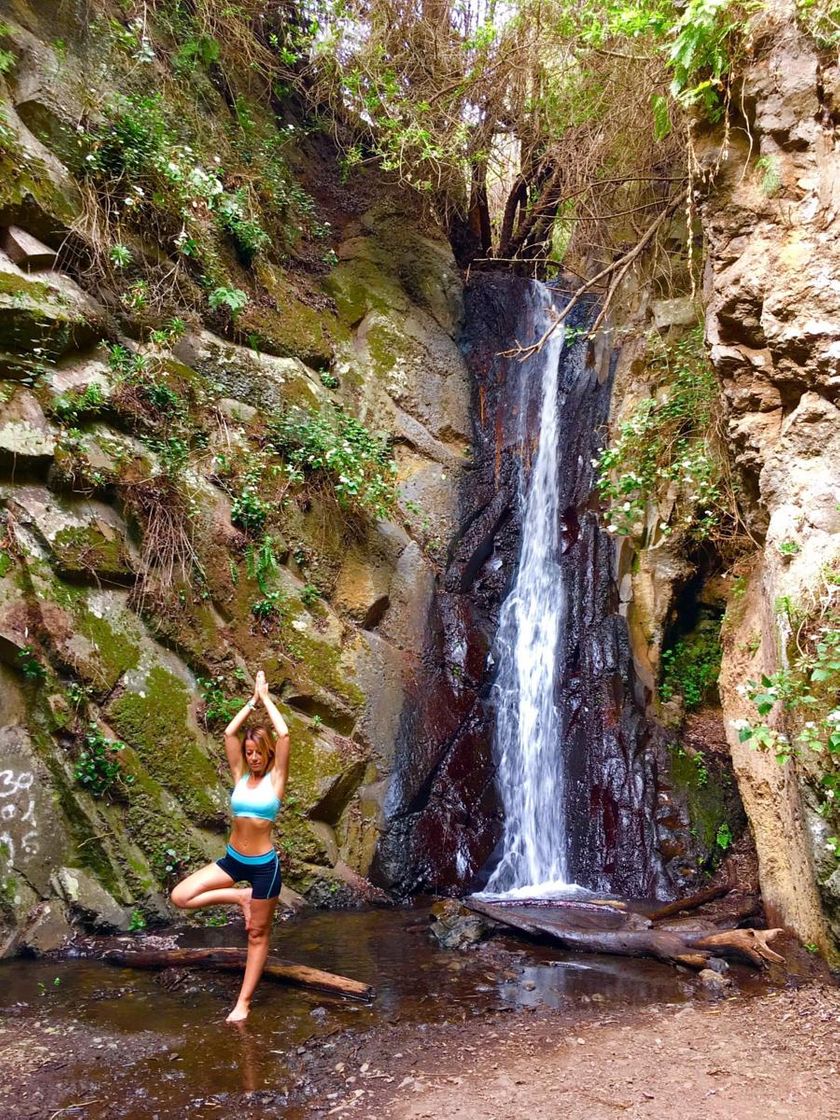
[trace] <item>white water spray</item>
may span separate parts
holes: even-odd
[[[528,432],[529,398],[541,390],[538,451],[530,472],[524,460],[520,470],[519,499],[524,506],[519,567],[512,587],[503,605],[492,659],[499,668],[494,690],[496,712],[495,746],[498,763],[498,784],[505,812],[503,854],[483,893],[497,897],[547,897],[576,890],[567,883],[567,845],[561,727],[555,696],[559,650],[566,616],[566,594],[558,561],[561,547],[559,496],[559,418],[558,383],[564,331],[558,329],[541,350],[521,367],[520,442],[524,459],[532,433]],[[543,285],[535,285],[538,336],[550,325],[552,295]]]

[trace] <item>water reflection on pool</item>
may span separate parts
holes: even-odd
[[[249,1022],[240,1030],[223,1023],[240,983],[236,974],[174,970],[156,974],[84,962],[9,961],[0,965],[0,1022],[9,1023],[48,1022],[68,1035],[94,1033],[82,1062],[72,1057],[60,1073],[46,1065],[40,1078],[62,1083],[47,1099],[60,1107],[82,1100],[91,1101],[80,1114],[89,1120],[142,1120],[212,1116],[235,1107],[240,1116],[265,1115],[270,1093],[275,1116],[283,1093],[290,1087],[289,1056],[307,1040],[390,1023],[458,1021],[493,1010],[538,1007],[566,1009],[595,1001],[608,1005],[683,1000],[689,988],[676,971],[654,962],[565,954],[553,948],[496,940],[469,952],[441,950],[429,937],[427,912],[418,909],[315,913],[277,925],[273,951],[291,960],[352,977],[376,986],[377,998],[371,1007],[265,981],[259,988]],[[180,943],[195,946],[245,943],[241,923],[223,928],[186,930]]]

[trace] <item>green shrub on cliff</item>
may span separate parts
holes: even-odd
[[[817,600],[801,614],[801,620],[792,638],[789,664],[773,673],[748,682],[739,689],[754,706],[757,718],[735,722],[740,741],[773,754],[780,766],[797,760],[812,789],[817,811],[840,833],[840,614],[833,603],[833,587],[829,588],[823,601]],[[826,849],[833,857],[840,857],[840,838],[831,835],[826,841]]]
[[[105,798],[113,796],[120,784],[127,785],[133,781],[132,776],[125,774],[116,756],[125,749],[125,743],[105,737],[93,722],[89,728],[84,740],[84,745],[75,764],[74,773],[75,780],[96,797]]]
[[[720,396],[715,374],[705,350],[701,328],[697,328],[675,343],[664,342],[657,333],[651,337],[648,365],[660,388],[638,404],[597,459],[597,489],[605,504],[604,517],[609,531],[645,539],[646,545],[671,534],[697,542],[711,540],[719,543],[739,537],[741,532],[723,436]],[[646,526],[652,521],[655,527],[649,531]]]
[[[676,694],[681,695],[686,709],[690,710],[698,707],[713,694],[716,689],[722,655],[719,620],[707,619],[691,633],[662,652],[662,682],[660,686],[660,697],[667,702]]]
[[[317,412],[292,407],[271,425],[271,440],[275,449],[287,462],[302,483],[306,479],[312,484],[326,484],[332,489],[340,505],[383,520],[389,516],[396,503],[395,463],[388,438],[371,432],[355,418],[340,411],[334,413],[324,410]]]

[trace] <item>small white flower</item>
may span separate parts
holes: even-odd
[[[749,722],[745,719],[738,719],[730,721],[730,725],[734,730],[738,731],[743,730],[750,727]]]

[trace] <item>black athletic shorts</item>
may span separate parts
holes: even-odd
[[[282,882],[279,860],[276,850],[256,857],[243,856],[228,843],[226,854],[223,858],[217,861],[217,865],[236,882],[246,881],[253,886],[252,899],[276,899],[280,893]]]

